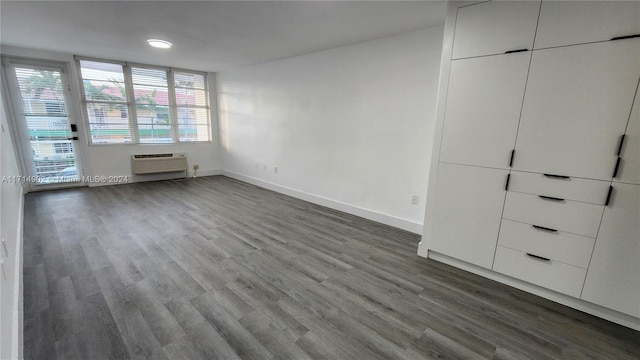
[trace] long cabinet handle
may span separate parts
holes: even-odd
[[[537,255],[529,253],[526,253],[526,255],[531,257],[534,258],[545,261],[549,262],[551,260],[548,258]]]
[[[608,192],[606,200],[604,206],[608,206],[610,202],[611,197],[613,190],[613,186],[610,186]]]
[[[505,191],[508,191],[510,182],[510,175],[512,174],[507,174],[507,176],[505,186]]]
[[[612,41],[628,39],[640,37],[640,34],[632,34],[634,35],[630,35],[614,37],[610,40]]]
[[[622,134],[619,143],[618,151],[617,152],[617,156],[620,156],[623,146],[626,136],[626,134]]]
[[[616,163],[612,177],[615,178],[617,177],[618,172],[621,160],[621,157],[617,157],[617,159]]]
[[[538,195],[540,199],[541,198],[546,200],[559,201],[563,201],[566,199],[561,198],[548,196],[542,195]]]
[[[535,225],[531,225],[535,228],[539,230],[542,230],[552,232],[558,232],[558,230],[551,228]]]
[[[516,150],[514,148],[511,152],[511,154],[509,163],[509,167],[512,167],[513,165],[513,164],[515,153]]]
[[[553,174],[544,173],[543,175],[546,177],[561,179],[570,179],[570,176],[559,175]]]
[[[529,50],[526,48],[522,49],[519,49],[506,51],[505,54],[510,54],[512,53],[525,52]]]

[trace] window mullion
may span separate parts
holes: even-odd
[[[137,144],[140,143],[139,130],[138,131],[137,113],[133,83],[131,69],[131,67],[127,65],[123,66],[124,72],[125,88],[127,96],[128,107],[129,111],[129,120],[131,128],[132,134],[133,142]]]
[[[167,71],[168,91],[169,107],[170,119],[172,132],[173,142],[175,143],[180,142],[179,129],[178,119],[177,114],[177,103],[175,91],[175,84],[173,71]]]

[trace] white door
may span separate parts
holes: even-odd
[[[451,62],[450,80],[447,98],[440,161],[454,163],[506,169],[510,167],[511,153],[514,147],[525,87],[531,52],[515,53],[457,60]]]
[[[540,1],[492,1],[458,8],[457,13],[452,58],[454,59],[504,53],[510,51],[526,49],[532,50],[540,6]]]
[[[77,147],[78,134],[76,125],[72,118],[69,99],[69,88],[65,70],[62,66],[56,66],[11,60],[6,60],[5,67],[12,103],[16,128],[26,172],[23,182],[31,189],[57,188],[83,185]]]
[[[619,140],[627,125],[640,73],[640,39],[634,39],[572,46],[534,51],[532,58],[518,133],[513,169],[611,181],[616,163]]]
[[[627,127],[626,132],[622,145],[619,149],[620,162],[618,172],[612,181],[625,183],[640,184],[640,87],[636,94],[633,107]]]
[[[434,214],[429,231],[429,249],[470,263],[491,269],[495,252],[502,212],[506,193],[505,186],[508,171],[478,167],[439,163]]]
[[[610,40],[614,38],[640,34],[640,2],[636,1],[543,1],[535,40],[535,49],[545,48],[576,44]]]
[[[609,204],[605,209],[582,294],[582,299],[628,314],[635,317],[640,317],[640,221],[640,185],[615,184]]]

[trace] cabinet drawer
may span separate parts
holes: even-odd
[[[606,181],[594,180],[578,178],[564,178],[548,174],[546,175],[542,174],[517,171],[512,171],[509,190],[519,192],[537,195],[543,195],[601,205],[605,203],[610,183]]]
[[[557,201],[540,198],[539,196],[509,191],[507,194],[504,211],[503,218],[516,221],[590,237],[596,237],[604,207],[605,206],[567,200]]]
[[[499,246],[497,248],[493,270],[500,273],[538,285],[549,289],[575,297],[580,297],[582,288],[587,270],[580,268],[552,260],[548,261],[538,259],[530,256],[523,252]]]
[[[498,245],[527,253],[531,253],[564,263],[586,269],[588,267],[595,239],[588,237],[573,234],[560,231],[554,232],[534,228],[532,225],[508,220],[503,220],[501,225],[498,242]]]

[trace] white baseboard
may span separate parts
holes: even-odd
[[[19,359],[23,359],[23,271],[23,232],[24,210],[24,192],[21,191],[20,201],[18,205],[18,217],[15,262],[15,276],[14,283],[15,285],[13,297],[13,304],[12,333],[11,350],[12,358]]]
[[[297,190],[259,179],[226,170],[222,170],[222,175],[280,193],[319,205],[324,206],[341,211],[377,222],[404,230],[417,234],[421,234],[423,228],[422,224],[363,208],[350,204]]]
[[[532,284],[465,262],[433,251],[428,251],[428,258],[484,277],[536,295],[555,302],[584,312],[610,321],[635,330],[640,330],[640,319],[573,297],[566,295]]]
[[[213,170],[198,171],[197,175],[198,177],[203,176],[212,176],[221,175],[223,174],[223,170],[221,169],[211,169]],[[189,174],[192,175],[194,174]]]

